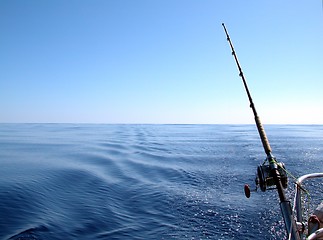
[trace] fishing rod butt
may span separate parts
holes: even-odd
[[[281,212],[283,216],[287,234],[288,234],[288,239],[295,240],[301,240],[297,225],[295,219],[294,221],[291,205],[289,201],[284,201],[280,203]]]

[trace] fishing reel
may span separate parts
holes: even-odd
[[[271,190],[276,189],[275,187],[273,188],[269,188],[267,189],[267,187],[275,186],[275,182],[273,176],[272,177],[272,172],[269,165],[261,165],[257,167],[257,173],[255,181],[257,186],[259,185],[261,190],[264,192],[267,190]],[[286,172],[284,163],[280,162],[282,163],[277,163],[278,169],[277,169],[279,174],[280,180],[284,189],[286,189],[288,185],[288,180]]]
[[[256,186],[255,190],[250,190],[249,184],[248,186],[247,183],[244,187],[245,196],[248,198],[250,197],[250,192],[253,191],[257,191],[259,185],[261,191],[265,192],[267,190],[272,190],[276,189],[276,186],[275,181],[273,176],[273,172],[269,164],[262,164],[257,167],[257,171],[255,180]],[[287,174],[286,172],[284,163],[280,162],[282,163],[276,163],[277,165],[278,177],[280,180],[284,189],[286,189],[288,185],[288,181]]]

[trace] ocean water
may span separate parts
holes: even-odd
[[[255,127],[251,125],[128,125],[74,124],[0,124],[0,239],[44,239],[48,240],[61,239],[283,239],[285,234],[276,191],[252,193],[250,200],[244,197],[243,186],[247,183],[253,185],[257,165],[263,162],[265,155]],[[267,125],[265,128],[276,159],[284,162],[288,171],[297,177],[312,172],[323,172],[323,125]],[[293,184],[289,183],[288,197],[293,197]],[[311,191],[322,196],[323,192],[316,187]],[[314,183],[322,187],[323,183]]]

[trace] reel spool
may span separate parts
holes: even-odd
[[[271,170],[269,165],[259,165],[257,168],[257,175],[255,181],[257,186],[259,185],[261,190],[264,192],[267,190],[272,190],[276,188],[269,188],[267,187],[275,186],[274,178],[273,178]],[[288,185],[288,181],[287,174],[285,170],[285,166],[284,163],[280,162],[282,163],[278,163],[277,162],[279,175],[283,188],[286,189]]]

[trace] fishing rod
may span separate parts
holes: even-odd
[[[255,181],[256,183],[256,191],[259,184],[261,191],[277,189],[280,202],[280,206],[286,227],[286,231],[288,235],[288,239],[295,240],[300,240],[300,236],[293,216],[290,202],[286,198],[284,190],[287,188],[287,176],[284,164],[282,163],[278,163],[273,155],[268,139],[263,126],[256,110],[254,103],[241,67],[231,40],[227,30],[223,22],[222,24],[223,28],[230,46],[234,58],[241,78],[250,103],[250,108],[252,109],[255,121],[262,144],[265,152],[267,156],[265,162],[257,167],[257,173]],[[245,194],[248,199],[250,196],[250,189],[248,185],[245,185]],[[271,187],[273,188],[266,188]]]

